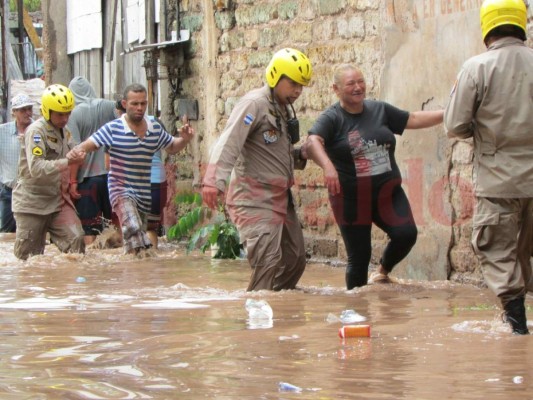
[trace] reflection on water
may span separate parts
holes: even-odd
[[[487,290],[441,282],[400,281],[394,284],[369,286],[351,291],[344,290],[344,268],[315,264],[308,267],[296,291],[246,293],[250,270],[246,261],[219,261],[200,254],[186,256],[182,250],[164,243],[154,257],[142,259],[122,255],[122,249],[106,250],[89,249],[85,256],[60,254],[52,247],[46,248],[46,254],[21,263],[12,254],[14,237],[5,235],[0,238],[2,278],[0,285],[0,377],[0,399],[236,399],[434,399],[530,399],[533,379],[532,337],[511,335],[508,327],[500,321],[498,303]],[[340,318],[345,310],[371,326],[371,337],[339,339]],[[273,310],[273,317],[263,329],[253,329],[245,305],[247,299],[265,300]]]

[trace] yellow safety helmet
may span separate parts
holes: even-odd
[[[498,26],[507,25],[513,25],[522,29],[524,33],[524,40],[526,35],[527,15],[526,5],[524,0],[485,0],[482,5],[480,11],[480,16],[483,42],[484,41],[489,32]]]
[[[285,48],[275,53],[266,69],[266,79],[269,87],[274,88],[282,76],[286,76],[298,83],[305,86],[308,85],[312,76],[312,69],[311,64],[306,55],[299,51],[291,48]]]
[[[75,102],[73,94],[69,88],[59,84],[54,84],[49,86],[45,89],[41,98],[41,113],[46,120],[50,120],[50,111],[53,111],[65,113],[71,112],[75,106]]]

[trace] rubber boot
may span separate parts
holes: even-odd
[[[529,333],[526,316],[524,301],[525,301],[524,297],[520,297],[512,300],[504,306],[506,323],[507,322],[511,325],[513,334],[525,335]]]

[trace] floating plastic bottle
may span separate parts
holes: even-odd
[[[339,329],[339,337],[341,338],[356,337],[370,337],[370,325],[345,325]]]
[[[273,310],[267,302],[263,300],[247,299],[245,305],[249,317],[248,320],[248,327],[251,329],[262,329],[271,328],[273,325]]]
[[[366,317],[358,313],[354,310],[350,309],[350,310],[343,310],[340,316],[340,321],[344,324],[351,324],[359,322],[363,322],[366,321]]]
[[[273,319],[273,311],[269,304],[264,300],[247,299],[246,302],[245,307],[248,313],[250,319]]]
[[[302,388],[291,384],[286,382],[279,382],[278,387],[280,392],[295,392],[299,393],[303,391],[303,389]]]

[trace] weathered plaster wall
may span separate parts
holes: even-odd
[[[196,162],[200,170],[205,166],[211,149],[222,130],[235,102],[247,91],[264,83],[264,69],[274,51],[283,47],[295,47],[305,52],[311,59],[315,71],[312,82],[296,104],[303,137],[319,113],[336,100],[331,88],[331,76],[334,65],[346,62],[357,64],[366,75],[369,97],[384,100],[408,110],[437,109],[445,107],[449,93],[462,63],[468,58],[483,51],[479,26],[479,8],[482,0],[390,0],[377,2],[372,0],[234,1],[199,0],[182,2],[182,27],[192,31],[192,39],[188,51],[189,77],[184,83],[185,92],[199,100],[201,115],[196,127],[201,137],[197,144]],[[404,186],[410,198],[420,234],[417,244],[409,256],[397,269],[398,275],[420,279],[447,279],[480,281],[479,267],[470,247],[471,219],[473,199],[470,189],[472,152],[470,143],[448,140],[443,126],[430,129],[406,132],[398,141],[397,157],[404,177]],[[311,162],[304,172],[297,172],[296,198],[309,252],[315,258],[345,260],[345,251],[330,211],[320,169]],[[372,261],[376,263],[386,241],[383,233],[376,229],[374,233],[374,252]],[[199,176],[195,174],[194,183],[199,183]]]
[[[445,107],[449,93],[461,64],[470,56],[483,51],[479,27],[479,6],[482,1],[433,1],[429,0],[411,1],[393,1],[394,7],[385,8],[384,28],[382,32],[384,68],[381,80],[380,97],[409,110],[438,109]],[[456,212],[458,204],[454,201],[457,190],[450,178],[457,175],[451,140],[447,138],[443,126],[417,131],[407,131],[398,141],[397,152],[404,178],[404,186],[407,191],[419,229],[419,236],[415,249],[397,270],[415,278],[444,279],[450,275],[453,263],[449,263],[450,250],[456,247],[455,239],[467,237],[458,235],[454,225],[465,223]],[[461,246],[461,251],[472,255],[468,238]],[[469,257],[469,265],[463,268],[475,270],[477,262],[473,257]],[[465,222],[470,224],[470,214]]]
[[[67,86],[72,78],[71,63],[67,53],[66,3],[66,0],[42,0],[43,20],[43,34],[44,64],[45,81],[47,85],[54,83],[62,84]]]

